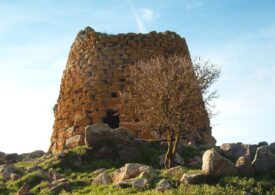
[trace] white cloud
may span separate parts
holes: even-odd
[[[139,10],[140,14],[140,15],[144,22],[150,23],[155,22],[153,21],[161,16],[153,12],[153,10],[147,8],[143,8]]]
[[[152,25],[156,19],[160,17],[160,15],[155,13],[152,9],[146,8],[142,8],[137,10],[132,1],[130,0],[129,1],[129,5],[131,9],[132,13],[134,16],[137,28],[139,32],[144,33],[148,30],[146,30],[146,25]]]

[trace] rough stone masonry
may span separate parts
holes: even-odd
[[[145,60],[155,56],[162,55],[167,56],[177,54],[189,56],[188,48],[185,39],[173,32],[167,31],[162,33],[152,32],[145,34],[137,34],[133,33],[110,35],[103,33],[95,32],[92,28],[88,27],[79,32],[71,47],[66,67],[61,80],[60,92],[57,103],[54,107],[54,114],[55,118],[51,140],[50,152],[55,153],[60,152],[67,148],[72,148],[84,144],[84,130],[87,125],[104,122],[113,128],[122,127],[129,127],[123,118],[123,114],[116,109],[118,104],[120,104],[119,91],[123,90],[127,82],[127,67],[139,60]],[[207,113],[204,109],[205,114],[201,119],[205,125],[197,128],[195,132],[185,134],[185,139],[200,144],[214,144],[215,140],[211,134],[211,129]],[[131,128],[137,137],[146,138],[153,138],[154,134],[139,134],[137,129]]]

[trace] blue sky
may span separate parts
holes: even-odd
[[[0,128],[0,151],[21,153],[39,149],[47,150],[52,131],[53,119],[52,108],[58,96],[60,81],[70,47],[78,31],[89,26],[100,32],[115,33],[161,31],[171,30],[176,32],[186,39],[192,56],[199,56],[221,66],[223,74],[215,86],[219,91],[220,96],[216,103],[216,110],[220,113],[212,119],[213,133],[219,144],[226,142],[256,143],[263,140],[270,142],[275,141],[275,28],[275,1],[269,0],[258,1],[254,0],[176,0],[146,0],[101,1],[83,0],[76,1],[71,0],[47,1],[27,0],[23,1],[15,0],[0,0]]]

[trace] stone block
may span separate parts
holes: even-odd
[[[84,143],[84,136],[82,135],[76,135],[67,139],[66,140],[66,147],[69,148],[73,148],[77,146],[83,145]]]

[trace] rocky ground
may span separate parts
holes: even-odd
[[[104,125],[92,125],[86,128],[86,146],[80,146],[56,155],[47,154],[42,151],[37,151],[27,154],[10,154],[0,153],[0,194],[149,194],[263,194],[275,194],[275,143],[262,142],[256,145],[251,145],[239,143],[224,144],[219,147],[208,149],[195,146],[183,146],[179,147],[176,166],[167,170],[163,169],[163,162],[166,145],[158,141],[148,141],[135,139],[129,131],[121,128],[113,130]]]

